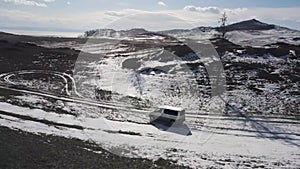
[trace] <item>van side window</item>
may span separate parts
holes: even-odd
[[[166,114],[176,116],[178,115],[178,112],[173,110],[165,109],[164,112]]]

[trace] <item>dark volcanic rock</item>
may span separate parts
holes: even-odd
[[[276,26],[271,24],[267,24],[259,21],[255,19],[251,19],[253,20],[248,20],[236,23],[226,26],[226,30],[228,31],[243,30],[268,30],[276,28]]]
[[[295,41],[300,41],[300,37],[296,37],[292,39]]]
[[[5,127],[0,127],[0,168],[11,168],[9,169],[18,168],[50,168],[54,169],[63,168],[83,168],[87,169],[102,168],[137,168],[141,169],[156,168],[164,169],[173,168],[186,168],[188,167],[177,166],[171,162],[161,159],[157,161],[152,161],[147,159],[137,158],[132,158],[120,157],[105,150],[92,143],[84,142],[77,139],[69,139],[57,136],[37,135],[25,132],[13,130]],[[93,151],[96,151],[100,153],[94,153]]]

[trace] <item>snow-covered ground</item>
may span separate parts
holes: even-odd
[[[300,40],[296,40],[295,38],[299,38],[300,36],[300,31],[296,30],[292,30],[283,28],[274,28],[276,29],[264,30],[246,30],[230,31],[226,32],[225,38],[234,43],[243,46],[261,47],[268,44],[273,44],[279,42],[283,42],[288,44],[299,45],[300,45]],[[170,33],[166,32],[167,34],[179,39],[186,38],[200,40],[206,39],[211,39],[217,37],[220,33],[214,30],[208,30],[204,32],[200,31],[195,31],[191,30],[191,31],[180,33]]]
[[[1,111],[7,112],[6,114],[0,113],[1,126],[6,126],[15,129],[36,133],[51,134],[91,141],[95,142],[112,152],[132,157],[144,157],[154,159],[162,158],[175,160],[179,163],[194,168],[216,166],[227,168],[237,167],[237,165],[244,168],[248,167],[263,166],[269,168],[277,167],[292,168],[299,167],[299,154],[300,136],[294,132],[299,131],[299,122],[294,120],[262,119],[242,118],[227,118],[215,117],[206,115],[193,117],[200,119],[206,119],[206,121],[201,129],[191,129],[192,135],[188,136],[173,133],[170,128],[169,131],[162,131],[151,125],[126,122],[111,121],[104,118],[95,118],[87,117],[83,114],[79,117],[51,112],[47,112],[37,109],[32,109],[16,106],[8,103],[0,102]],[[84,129],[80,129],[73,127],[66,127],[59,124],[65,124],[71,126],[80,126]],[[44,120],[55,123],[52,124],[46,124],[38,120]],[[32,120],[23,120],[22,116],[32,117]],[[189,127],[193,127],[192,123]]]
[[[219,33],[212,29],[204,32],[196,30],[168,33],[179,40],[171,40],[159,35],[132,37],[94,37],[83,44],[75,41],[67,42],[42,42],[37,45],[49,48],[73,48],[81,51],[71,75],[61,72],[46,72],[32,70],[9,72],[0,75],[1,90],[6,91],[0,98],[0,125],[38,134],[42,133],[62,136],[70,138],[77,138],[94,142],[116,154],[134,157],[143,157],[153,159],[163,158],[172,160],[193,168],[209,167],[226,168],[299,168],[300,123],[297,118],[299,101],[299,82],[294,82],[293,78],[299,77],[296,71],[299,63],[296,51],[290,49],[290,53],[284,56],[276,57],[268,53],[261,55],[243,53],[247,50],[226,51],[221,60],[216,54],[210,57],[197,57],[180,43],[188,39],[194,39],[199,44],[208,39],[215,38]],[[294,39],[300,35],[298,31],[278,28],[266,31],[233,31],[226,34],[228,40],[242,46],[252,46],[266,48],[264,45],[278,42],[299,45],[299,41]],[[172,126],[164,131],[159,128],[149,124],[148,113],[161,105],[177,106],[186,109],[186,125],[180,126]],[[223,85],[229,90],[218,96],[211,96],[213,76],[209,77],[206,65],[216,62],[224,64],[226,77],[229,83]],[[35,80],[35,74],[41,74],[46,75]],[[87,59],[84,52],[95,54]],[[215,51],[214,47],[206,43],[202,46],[209,46]],[[56,76],[51,80],[47,80],[47,76]],[[289,73],[295,71],[295,76],[290,77]],[[14,92],[19,94],[6,95],[6,93]],[[51,91],[64,91],[59,94]],[[218,69],[223,70],[221,65]]]
[[[177,106],[181,106],[185,108],[192,108],[199,104],[200,99],[195,92],[197,88],[196,80],[193,76],[193,73],[188,68],[184,68],[185,64],[180,63],[180,61],[160,62],[159,59],[153,59],[154,57],[158,57],[162,51],[161,49],[155,49],[144,53],[138,52],[130,54],[126,57],[114,57],[103,59],[101,61],[89,63],[90,71],[83,70],[89,73],[84,80],[81,75],[85,72],[77,72],[75,68],[76,73],[74,76],[80,91],[87,93],[90,95],[94,94],[93,88],[97,87],[98,88],[122,95],[142,98],[150,101],[156,106],[163,104]],[[125,62],[131,59],[135,59],[133,64],[128,66],[138,66],[133,70],[126,68]],[[143,74],[139,71],[148,68],[156,68],[159,67],[162,72],[146,72],[146,69]],[[177,87],[182,92],[182,96],[175,93],[178,91],[170,91]],[[175,71],[177,70],[176,74],[167,74],[167,72]],[[177,72],[180,68],[182,75]],[[79,62],[78,65],[81,66],[83,62]],[[92,86],[87,89],[87,85]],[[91,73],[95,71],[95,75]],[[173,96],[171,96],[173,92]]]
[[[278,28],[277,29],[265,30],[245,31],[237,31],[227,32],[226,34],[226,38],[230,40],[231,42],[244,46],[255,46],[253,47],[262,46],[278,42],[282,42],[290,44],[299,45],[300,45],[300,41],[299,40],[297,41],[293,39],[296,37],[300,37],[300,31],[295,31],[286,29]]]
[[[299,39],[300,35],[300,31],[280,27],[276,27],[276,28],[268,30],[244,30],[228,31],[225,37],[230,41],[236,44],[243,46],[262,47],[266,45],[274,44],[278,42],[281,42],[294,45],[300,45],[300,41]],[[94,36],[88,37],[94,40],[88,40],[88,42],[84,44],[79,43],[75,41],[67,42],[52,42],[50,43],[46,41],[36,44],[37,45],[51,48],[68,47],[72,48],[86,52],[93,53],[105,53],[114,50],[114,45],[111,46],[111,43],[105,43],[102,41],[110,41],[116,43],[115,41],[128,40],[132,40],[134,37],[118,36]],[[215,38],[220,36],[220,32],[219,32],[214,29],[208,29],[204,31],[197,29],[191,29],[193,30],[177,31],[163,31],[159,32],[159,34],[168,36],[173,37],[179,40],[189,39],[200,40],[207,40]],[[154,35],[152,36],[138,37],[134,39],[140,41],[152,39],[163,40],[165,37]]]

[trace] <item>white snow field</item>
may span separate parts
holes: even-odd
[[[188,136],[177,134],[170,131],[162,131],[152,125],[108,120],[104,118],[97,118],[85,117],[84,113],[77,117],[70,115],[48,112],[38,109],[33,109],[16,106],[5,102],[0,102],[0,110],[8,114],[0,114],[0,124],[15,130],[20,130],[40,134],[40,133],[57,135],[66,137],[92,141],[115,153],[131,157],[144,157],[154,159],[162,158],[175,160],[179,163],[194,168],[214,166],[218,166],[224,168],[235,168],[237,164],[241,165],[242,168],[247,167],[263,166],[267,168],[273,167],[278,163],[285,168],[294,168],[299,167],[299,147],[300,143],[299,129],[299,121],[286,119],[287,120],[238,117],[223,117],[204,115],[190,114],[193,118],[203,122],[202,126],[198,128],[196,124],[188,124],[191,129],[192,135]],[[46,120],[50,122],[55,122],[52,125],[43,123],[37,120]],[[66,124],[70,126],[81,126],[83,129],[62,126],[61,124]],[[33,118],[33,120],[25,120],[20,117],[26,116]],[[131,135],[126,133],[135,133]],[[241,164],[238,163],[245,161]]]
[[[244,46],[261,47],[279,42],[281,42],[293,45],[300,45],[300,40],[296,39],[300,37],[300,30],[293,30],[285,28],[279,27],[275,27],[274,29],[266,30],[242,30],[228,31],[226,34],[226,39],[238,45]],[[88,38],[95,40],[89,40],[88,43],[82,44],[75,41],[65,42],[54,42],[50,43],[46,41],[39,43],[33,43],[39,46],[47,47],[52,48],[60,48],[67,47],[79,50],[90,53],[105,53],[109,51],[115,50],[113,45],[112,47],[110,43],[98,43],[101,41],[129,40],[134,37],[120,36],[108,36],[103,35],[99,36],[95,35]],[[168,35],[176,38],[180,40],[185,39],[203,40],[207,40],[215,38],[221,34],[219,32],[211,28],[208,28],[205,30],[194,29],[190,30],[179,30],[175,31],[169,30],[157,32],[164,35]],[[153,36],[149,37],[134,38],[137,40],[153,39],[162,40],[163,38],[159,36]],[[96,44],[95,41],[99,41]]]
[[[200,57],[193,61],[195,54],[191,53],[181,53],[182,46],[175,41],[156,35],[150,36],[128,37],[114,32],[112,38],[105,33],[91,38],[84,44],[75,41],[51,43],[46,41],[36,44],[48,48],[70,48],[93,54],[90,58],[79,55],[71,76],[62,72],[46,72],[50,76],[55,76],[55,83],[42,83],[40,79],[21,78],[29,74],[44,73],[37,70],[22,70],[0,74],[0,90],[4,90],[4,95],[0,97],[0,125],[14,129],[39,134],[55,135],[93,142],[115,154],[133,157],[141,157],[155,160],[161,158],[171,160],[188,167],[199,168],[300,168],[300,124],[297,106],[300,102],[299,95],[293,94],[299,92],[299,83],[281,81],[277,82],[264,79],[263,75],[281,75],[285,72],[290,72],[290,68],[299,64],[296,51],[290,49],[289,55],[277,57],[267,53],[260,56],[243,53],[247,50],[225,51],[222,57],[222,61],[227,69],[227,77],[234,79],[226,87],[231,89],[218,96],[211,96],[212,87],[209,81],[213,81],[215,77],[210,77],[205,69],[210,62],[221,61],[217,54],[210,57]],[[300,32],[281,28],[277,28],[266,31],[234,31],[226,33],[226,39],[238,45],[264,48],[279,41],[292,45],[300,45],[300,41],[294,38],[300,36]],[[186,109],[186,120],[185,125],[166,128],[160,128],[150,124],[148,114],[156,108],[163,105],[180,107]],[[198,30],[162,32],[177,38],[181,41],[192,39],[207,45],[207,40],[216,37],[219,33],[212,29],[202,31]],[[266,73],[258,76],[258,69]],[[177,52],[183,55],[179,57],[174,54]],[[5,96],[6,92],[16,94]],[[244,69],[243,65],[248,65],[248,69]],[[297,59],[291,59],[290,54]],[[173,50],[166,51],[166,47]],[[56,91],[63,91],[57,95]]]

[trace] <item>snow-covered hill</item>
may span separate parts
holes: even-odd
[[[226,38],[232,42],[244,46],[261,46],[274,43],[281,42],[287,43],[289,44],[300,45],[300,31],[286,28],[271,24],[264,23],[255,19],[243,21],[226,26]],[[186,38],[199,40],[200,39],[204,39],[208,40],[220,36],[219,27],[206,27],[202,26],[191,29],[177,29],[154,32],[164,35],[168,35],[180,39]],[[133,37],[139,35],[150,33],[151,32],[144,29],[138,28],[136,29],[124,30],[118,31],[111,29],[99,29],[86,32],[85,36],[91,38],[124,38]]]
[[[299,87],[300,72],[299,67],[299,31],[278,27],[272,27],[252,19],[253,21],[232,25],[232,30],[226,33],[226,39],[219,37],[218,29],[202,27],[189,30],[175,30],[156,32],[150,32],[140,29],[117,31],[111,29],[92,31],[87,39],[47,39],[32,41],[28,38],[16,37],[12,43],[8,35],[1,42],[0,49],[6,55],[0,55],[2,75],[0,73],[0,125],[8,128],[49,135],[57,135],[93,142],[116,154],[147,158],[155,160],[162,158],[194,168],[299,168],[299,114],[300,110]],[[161,105],[166,105],[186,108],[186,121],[183,127],[189,131],[189,135],[180,133],[183,128],[173,126],[166,130],[149,124],[149,113]],[[213,89],[221,89],[219,95],[212,96]],[[225,82],[217,87],[211,84],[222,82],[222,78]],[[244,30],[243,25],[249,26],[252,30]],[[210,75],[209,71],[215,71],[220,73]]]
[[[134,29],[126,30],[122,30],[118,31],[111,29],[100,29],[88,31],[86,31],[84,37],[101,38],[124,38],[133,37],[139,34],[148,33],[146,32],[149,32],[144,29],[140,28],[136,28]]]

